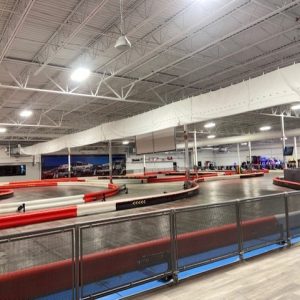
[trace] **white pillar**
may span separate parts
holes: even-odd
[[[68,176],[70,179],[71,175],[71,151],[69,147],[68,149]]]
[[[252,168],[252,148],[251,141],[248,142],[249,157],[249,166],[251,170]]]
[[[194,131],[194,166],[197,170],[198,163],[197,148],[197,133],[198,132]]]
[[[294,137],[294,155],[296,163],[296,167],[298,167],[298,161],[297,146],[297,139],[298,138]]]
[[[282,145],[283,161],[283,168],[285,169],[287,168],[286,161],[284,153],[285,147],[285,133],[284,120],[284,116],[282,113],[281,118],[281,124],[282,140]]]
[[[237,151],[238,163],[238,167],[237,172],[240,173],[241,160],[240,159],[240,150],[239,143],[237,143]]]
[[[112,182],[112,143],[110,139],[109,141],[109,178],[111,184]]]
[[[187,125],[184,125],[184,134],[185,150],[185,175],[187,179],[188,181],[190,177],[189,163],[189,159],[188,142],[188,136]]]

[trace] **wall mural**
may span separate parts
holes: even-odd
[[[109,155],[71,155],[71,177],[99,176],[105,176],[109,175]],[[41,179],[61,178],[68,177],[68,155],[42,155],[41,160]],[[126,175],[126,158],[125,154],[112,154],[113,175]]]

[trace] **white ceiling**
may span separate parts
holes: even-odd
[[[124,0],[125,32],[132,44],[132,48],[122,52],[114,48],[115,41],[120,35],[120,21],[119,0],[47,0],[0,0],[0,125],[8,128],[7,133],[0,136],[0,143],[17,143],[24,146],[86,129],[108,121],[115,120],[134,115],[174,101],[230,85],[292,63],[300,61],[300,0]],[[218,136],[229,136],[256,131],[264,123],[270,123],[276,130],[281,125],[278,117],[263,115],[284,112],[289,115],[288,108],[280,107],[272,110],[250,113],[218,120],[215,132]],[[79,86],[70,80],[71,70],[80,65],[89,67],[93,72],[91,77]],[[18,113],[25,108],[34,110],[33,116],[25,120],[20,118]],[[298,117],[287,117],[286,123],[287,128],[299,127]],[[197,124],[195,129],[200,128],[204,124]],[[253,125],[254,113],[256,121]]]

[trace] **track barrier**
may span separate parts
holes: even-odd
[[[0,240],[0,249],[13,264],[9,264],[0,271],[0,298],[9,300],[35,298],[53,294],[62,299],[68,299],[107,294],[156,279],[171,278],[175,281],[179,272],[226,258],[237,257],[234,261],[242,260],[255,250],[274,245],[285,248],[296,238],[300,237],[300,192],[292,192],[209,205],[201,205],[173,210],[165,210],[153,213],[139,214],[94,222],[87,222],[75,225],[10,235],[1,235]],[[18,251],[25,251],[28,257],[23,258]],[[40,249],[44,249],[41,254]]]

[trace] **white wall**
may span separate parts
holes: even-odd
[[[160,153],[150,154],[146,154],[146,171],[165,170],[173,170],[173,162],[176,162],[178,170],[184,170],[184,151],[181,150],[177,152]],[[128,173],[143,172],[143,155],[131,155],[127,157],[126,168]],[[202,161],[202,165],[206,161],[211,161],[214,159],[212,151],[208,150],[202,150],[198,152],[198,161]],[[190,168],[194,167],[193,166],[193,154],[190,149]],[[132,159],[141,159],[141,162],[132,162]],[[173,159],[172,161],[168,161],[166,157],[170,157],[171,155]],[[159,161],[154,161],[155,158],[159,159]],[[160,160],[164,159],[164,161]]]
[[[228,152],[224,153],[215,152],[211,152],[211,160],[215,162],[219,166],[233,165],[234,163],[238,163],[238,157],[236,148],[236,144],[230,147]],[[276,158],[281,160],[283,159],[282,148],[280,144],[276,145],[271,145],[267,147],[252,147],[252,156],[265,156],[271,158]],[[240,156],[241,162],[249,160],[249,152],[247,146],[240,146]],[[292,160],[294,156],[289,156],[291,157],[286,157],[287,160]],[[198,151],[198,160],[202,159],[201,155]],[[299,153],[300,149],[298,146],[297,148]]]
[[[217,166],[223,166],[232,165],[238,162],[237,150],[236,145],[232,145],[228,147],[228,152],[218,152],[211,149],[204,149],[198,150],[198,161],[202,161],[202,166],[204,166],[205,162],[208,161],[214,162]],[[183,170],[184,168],[184,152],[181,150],[177,152],[147,154],[146,157],[147,160],[155,157],[160,158],[165,158],[168,156],[172,156],[173,160],[172,161],[158,162],[146,162],[146,170],[150,171],[155,170],[173,169],[173,161],[177,162],[178,169]],[[279,144],[272,144],[263,146],[255,145],[252,146],[252,156],[265,156],[270,158],[274,158],[282,160],[282,145],[278,143]],[[127,156],[127,169],[128,173],[139,172],[143,172],[143,162],[132,162],[132,159],[137,158],[143,158],[143,156],[133,155]],[[244,146],[240,145],[240,156],[241,162],[249,160],[249,155],[248,146]],[[190,167],[194,166],[193,165],[193,154],[190,148]],[[287,157],[286,160],[293,159],[293,157]],[[298,152],[300,155],[300,149],[298,146]]]
[[[9,157],[5,151],[3,150],[5,149],[0,149],[0,165],[18,165],[25,164],[26,166],[26,175],[24,176],[14,176],[0,177],[0,182],[22,181],[25,180],[33,180],[40,179],[40,156],[36,156],[35,159],[35,163],[33,166],[33,158],[32,156],[20,157]]]

